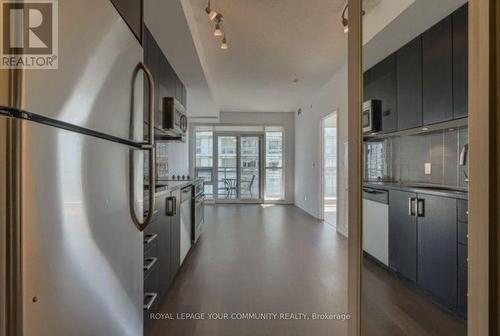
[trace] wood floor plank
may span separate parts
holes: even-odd
[[[188,256],[159,311],[163,313],[203,312],[295,312],[316,313],[324,312],[341,313],[347,311],[347,239],[337,233],[334,227],[315,219],[295,206],[219,205],[206,207],[206,222],[204,234]],[[425,297],[407,287],[404,283],[373,263],[365,263],[363,289],[364,313],[363,317],[364,335],[374,336],[439,335],[465,336],[465,324],[452,318]],[[174,320],[156,320],[151,336],[212,336],[240,335],[257,336],[261,335],[278,336],[330,335],[342,336],[347,334],[347,323],[338,321],[230,320]]]

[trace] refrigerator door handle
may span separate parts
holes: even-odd
[[[148,176],[149,206],[146,217],[142,222],[138,219],[134,207],[133,200],[131,206],[132,210],[131,215],[134,222],[137,227],[141,232],[145,230],[152,220],[155,207],[155,196],[156,192],[155,187],[156,179],[155,175],[156,171],[156,155],[155,150],[154,127],[154,102],[155,100],[154,83],[153,75],[147,66],[142,62],[140,62],[137,67],[144,72],[148,81],[149,92],[148,103],[148,138],[147,145],[142,147],[149,152]],[[132,191],[131,198],[134,199],[134,194]],[[133,173],[133,169],[131,169],[131,174]],[[130,182],[133,183],[133,177]]]

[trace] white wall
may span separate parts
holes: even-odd
[[[295,169],[294,165],[295,159],[295,130],[294,123],[295,121],[293,112],[221,112],[219,122],[215,125],[240,125],[251,126],[255,125],[262,126],[282,126],[284,130],[285,144],[285,168],[285,203],[290,204],[294,204],[295,178]],[[195,150],[191,147],[191,154]],[[203,123],[207,125],[211,123]]]
[[[338,111],[338,141],[339,147],[338,184],[339,190],[337,204],[339,215],[339,221],[336,228],[342,233],[347,234],[347,210],[346,173],[344,167],[344,159],[346,155],[344,145],[347,140],[347,124],[348,92],[347,87],[348,83],[347,68],[347,63],[337,71],[328,83],[318,90],[316,94],[302,104],[302,115],[295,114],[295,204],[318,219],[322,217],[320,184],[322,171],[321,164],[321,119],[336,110]]]

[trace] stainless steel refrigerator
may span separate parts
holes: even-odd
[[[143,52],[140,44],[109,0],[59,0],[59,65],[57,70],[0,70],[0,203],[0,335],[5,336],[64,336],[71,335],[94,336],[137,336],[143,333],[143,230],[150,219],[143,216],[144,198],[143,193],[144,155],[150,155],[149,167],[155,167],[152,137],[144,136],[144,92],[151,75],[142,64]],[[146,102],[151,99],[154,93],[150,89]],[[154,183],[149,183],[152,187],[149,194],[154,194]],[[152,110],[148,109],[150,127]],[[154,180],[153,169],[148,176]]]

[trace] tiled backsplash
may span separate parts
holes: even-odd
[[[377,180],[431,183],[457,187],[467,187],[464,172],[467,172],[468,166],[459,166],[460,152],[464,144],[468,143],[468,127],[453,128],[425,134],[392,137],[379,141],[365,143],[365,180]],[[425,174],[425,163],[431,163],[431,174]]]
[[[165,179],[169,177],[168,172],[169,174],[168,157],[168,149],[169,144],[165,142],[156,142],[156,179]],[[149,164],[148,155],[144,155],[144,171],[145,177],[144,175],[145,182],[148,178]]]

